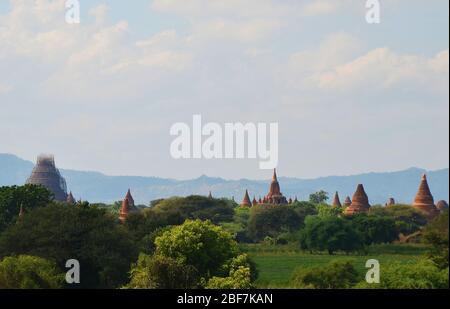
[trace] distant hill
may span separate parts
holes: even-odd
[[[270,178],[269,174],[267,181],[242,179],[243,180],[227,180],[202,176],[196,179],[182,181],[152,177],[118,176],[109,176],[95,172],[86,172],[60,169],[61,173],[66,179],[68,187],[74,194],[78,198],[92,202],[103,202],[110,203],[122,199],[128,188],[131,188],[136,202],[146,204],[155,199],[173,196],[185,196],[193,194],[206,195],[211,191],[214,197],[234,197],[238,202],[242,199],[245,189],[249,190],[250,195],[258,197],[267,194]],[[411,203],[416,193],[420,180],[420,175],[426,171],[418,168],[411,168],[403,171],[380,173],[371,173],[349,176],[333,176],[314,179],[304,179],[279,177],[282,192],[287,196],[297,196],[301,200],[307,200],[310,193],[323,189],[332,195],[338,190],[342,199],[353,194],[357,184],[363,183],[372,204],[384,204],[388,197],[394,197],[398,202]],[[30,174],[34,164],[9,154],[0,154],[0,186],[9,185],[22,185]],[[430,186],[436,201],[442,199],[449,201],[449,168],[435,171],[427,171]]]

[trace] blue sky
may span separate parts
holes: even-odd
[[[32,161],[41,152],[54,153],[60,167],[87,170],[95,170],[116,175],[149,175],[179,178],[190,178],[205,174],[227,178],[267,178],[267,171],[260,171],[256,160],[198,160],[176,161],[170,157],[169,146],[173,138],[168,133],[174,122],[191,122],[193,114],[201,113],[206,122],[280,122],[280,175],[308,178],[331,175],[346,175],[364,172],[397,170],[415,166],[431,169],[448,167],[449,152],[448,83],[448,0],[381,0],[381,25],[370,25],[365,22],[365,0],[179,0],[91,1],[81,1],[81,25],[69,25],[64,22],[64,0],[0,0],[0,124],[1,135],[0,152],[13,153]]]

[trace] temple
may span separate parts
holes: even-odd
[[[444,211],[449,209],[449,207],[448,203],[444,200],[441,200],[437,202],[436,207],[440,212],[444,212]]]
[[[396,203],[395,199],[391,197],[392,198],[389,198],[385,205],[387,207],[394,206]]]
[[[344,207],[349,207],[351,204],[351,198],[348,196],[347,196],[344,202]]]
[[[40,155],[37,160],[36,166],[34,167],[32,172],[25,184],[40,185],[48,189],[53,195],[54,201],[66,202],[68,196],[67,193],[66,181],[61,175],[55,164],[54,157],[51,155]]]
[[[279,183],[277,179],[276,169],[274,169],[274,171],[271,184],[270,185],[269,192],[266,197],[266,199],[267,203],[272,204],[288,204],[288,202],[281,192]]]
[[[241,204],[241,207],[252,207],[252,203],[249,196],[248,190],[246,190],[245,193],[244,198]]]
[[[437,215],[438,211],[434,203],[434,199],[429,188],[426,173],[422,177],[420,185],[417,193],[413,203],[413,207],[425,213],[429,217],[433,217]]]
[[[122,202],[121,208],[119,214],[119,220],[124,223],[129,215],[130,214],[134,212],[137,212],[138,210],[135,206],[133,197],[132,197],[130,189],[129,189],[123,201]]]
[[[76,201],[71,191],[68,195],[66,200],[67,204],[72,205],[76,204]]]
[[[359,184],[356,191],[353,196],[351,204],[345,211],[346,216],[347,215],[352,215],[360,213],[366,213],[370,210],[370,206],[368,197],[366,193],[362,184]]]
[[[342,204],[341,204],[338,192],[336,192],[334,196],[334,197],[333,201],[332,206],[335,207],[339,208],[342,207]]]

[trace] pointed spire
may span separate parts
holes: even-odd
[[[210,190],[209,193],[208,197],[209,199],[213,199],[212,193]]]
[[[71,205],[77,204],[76,203],[76,201],[71,191],[70,192],[67,197],[67,201],[66,202]]]
[[[352,215],[358,213],[364,213],[369,211],[370,207],[369,200],[364,188],[365,187],[361,184],[360,183],[357,187],[356,191],[353,196],[351,204],[345,211],[345,214],[350,215]]]
[[[119,219],[122,223],[125,222],[126,219],[129,213],[129,201],[126,197],[122,202],[122,205],[119,214]]]
[[[277,177],[276,168],[274,168],[272,181],[277,181]]]
[[[127,198],[128,202],[128,203],[130,207],[134,207],[135,205],[135,203],[133,198],[131,194],[131,189],[128,189],[127,193],[125,197],[126,200]]]
[[[297,203],[298,201],[297,195],[296,197],[295,195],[294,203]]]
[[[258,204],[258,203],[255,196],[254,197],[252,202],[252,206],[254,206]]]
[[[252,205],[252,203],[249,196],[248,191],[247,189],[245,192],[245,194],[244,198],[241,204],[242,207],[251,207]]]
[[[426,174],[423,174],[421,180],[418,191],[415,198],[413,203],[413,207],[420,210],[424,212],[430,217],[434,217],[438,212],[436,207],[434,204],[434,199],[432,195],[427,181],[427,177]]]
[[[338,208],[342,207],[342,204],[341,204],[338,192],[336,191],[333,201],[332,206],[334,207],[338,207]]]
[[[351,198],[348,196],[347,196],[344,202],[344,206],[347,207],[349,207],[351,204]]]

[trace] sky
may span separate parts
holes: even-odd
[[[303,178],[400,170],[415,166],[432,170],[449,167],[449,2],[445,0],[381,0],[381,24],[367,24],[365,17],[367,9],[363,0],[185,0],[81,1],[81,24],[68,24],[65,20],[65,0],[0,0],[0,153],[11,153],[32,161],[41,153],[54,153],[59,168],[98,171],[111,175],[137,175],[187,179],[205,175],[233,179],[246,178],[267,179],[272,172],[259,169],[258,160],[174,160],[169,151],[174,137],[169,134],[171,126],[178,122],[192,123],[193,114],[201,114],[204,122],[279,123],[279,175]]]

